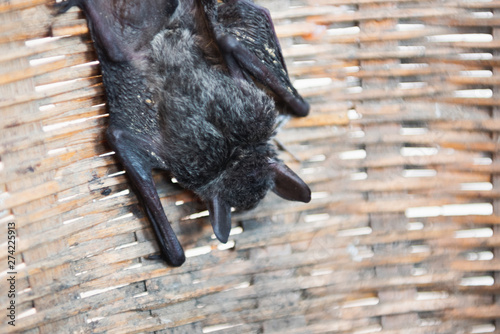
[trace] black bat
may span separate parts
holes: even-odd
[[[229,0],[223,3],[211,0],[69,0],[58,4],[61,14],[73,6],[81,8],[86,15],[101,67],[109,112],[108,141],[129,177],[153,227],[165,260],[173,266],[180,266],[185,260],[184,252],[163,210],[151,173],[152,169],[168,170],[183,187],[191,190],[207,203],[211,223],[215,234],[222,243],[227,242],[231,226],[231,208],[246,210],[255,207],[270,189],[283,198],[289,200],[309,202],[311,198],[310,189],[296,174],[278,159],[274,146],[269,143],[275,131],[278,113],[277,106],[286,106],[287,111],[296,116],[306,116],[310,107],[292,86],[270,16],[267,10],[246,0]]]

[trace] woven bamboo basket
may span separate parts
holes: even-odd
[[[255,210],[233,216],[233,233],[227,246],[215,241],[201,202],[171,181],[167,174],[154,175],[164,207],[189,257],[180,269],[146,257],[158,251],[154,235],[121,168],[102,136],[108,120],[100,72],[83,14],[75,8],[63,15],[55,16],[49,0],[0,0],[0,238],[0,333],[384,333],[500,333],[500,228],[500,158],[498,154],[500,127],[500,1],[475,0],[277,0],[260,2],[270,8],[291,75],[297,87],[313,106],[310,117],[291,120],[275,138],[282,150],[279,156],[311,186],[314,199],[308,204],[289,203],[270,193]],[[9,253],[9,235],[16,234],[16,251]],[[15,304],[15,326],[9,325],[12,300]]]

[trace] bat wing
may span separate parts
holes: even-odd
[[[174,266],[180,266],[185,260],[185,254],[166,216],[156,189],[151,172],[152,168],[156,167],[150,160],[146,158],[148,156],[147,149],[153,149],[147,143],[147,139],[138,137],[130,134],[123,130],[110,125],[107,131],[108,142],[116,153],[118,159],[123,165],[131,181],[134,186],[139,199],[143,202],[147,216],[151,222],[158,240],[159,246],[164,257],[167,262]]]
[[[120,0],[68,0],[57,4],[59,9],[59,13],[63,13],[73,6],[77,6],[85,12],[94,41],[97,45],[97,51],[101,53],[101,56],[105,54],[108,60],[115,62],[122,62],[134,60],[140,56],[140,50],[150,42],[153,37],[165,24],[166,19],[174,12],[178,5],[178,0],[138,0],[134,1]]]
[[[144,74],[142,70],[133,65],[133,61],[145,56],[141,53],[145,46],[147,47],[153,37],[165,24],[165,19],[177,6],[178,0],[68,0],[58,5],[60,14],[73,6],[78,6],[85,12],[103,71],[103,80],[106,87],[107,101],[111,116],[107,134],[108,142],[123,166],[134,187],[138,198],[144,205],[145,211],[151,222],[164,258],[172,265],[179,266],[185,261],[185,254],[165,214],[150,171],[155,168],[165,169],[156,159],[152,159],[152,152],[158,157],[161,155],[153,144],[152,136],[156,134],[156,126],[142,120],[149,107],[143,96],[149,94],[148,89],[141,78]],[[128,124],[127,119],[134,119],[139,127],[143,126],[141,135]]]
[[[309,111],[309,105],[299,94],[290,81],[278,39],[268,10],[245,0],[230,0],[217,7],[212,0],[203,0],[205,10],[209,24],[213,30],[214,36],[228,66],[231,76],[248,79],[250,75],[274,93],[291,108],[291,113],[297,116],[306,116]]]

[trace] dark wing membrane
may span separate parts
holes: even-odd
[[[130,61],[140,56],[140,49],[149,44],[156,33],[162,29],[167,18],[171,16],[177,8],[179,0],[138,0],[134,1],[126,0],[69,0],[56,4],[60,14],[77,5],[85,12],[94,41],[97,45],[98,53],[102,56],[106,56],[111,62],[121,62]]]
[[[226,34],[234,37],[239,44],[240,50],[233,50],[233,55],[240,67],[248,72],[277,95],[292,108],[292,113],[298,116],[306,116],[309,110],[309,106],[298,93],[290,81],[280,45],[275,32],[268,10],[245,0],[230,0],[219,6],[217,10],[217,22],[220,28],[219,33]]]
[[[249,49],[254,51],[257,56],[269,66],[276,66],[275,70],[281,72],[284,77],[288,75],[285,63],[282,54],[280,45],[275,33],[273,24],[267,10],[252,3],[242,0],[233,0],[222,5],[218,9],[218,21],[226,32],[231,34],[244,44]]]

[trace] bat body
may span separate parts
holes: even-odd
[[[285,106],[289,112],[298,116],[305,116],[310,108],[292,86],[269,15],[264,9],[244,0],[231,0],[219,5],[215,0],[72,0],[61,3],[61,12],[77,4],[85,12],[100,61],[110,117],[107,138],[135,188],[154,229],[163,255],[170,264],[177,266],[185,261],[184,252],[169,223],[160,202],[151,174],[152,169],[168,170],[184,188],[191,190],[207,203],[214,232],[220,241],[226,242],[231,228],[231,207],[244,210],[254,208],[270,189],[287,200],[310,201],[310,190],[298,176],[276,158],[275,149],[269,142],[275,130],[278,104]]]

